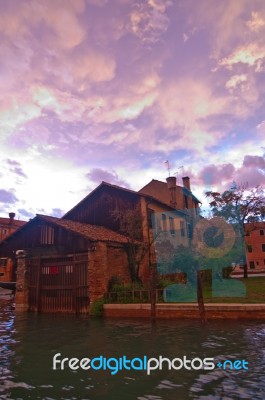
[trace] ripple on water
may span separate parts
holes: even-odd
[[[265,359],[265,325],[257,322],[211,322],[204,328],[196,321],[158,321],[156,325],[151,325],[149,321],[137,320],[106,320],[71,316],[22,314],[15,317],[12,301],[0,301],[0,357],[1,363],[0,386],[0,399],[5,400],[11,399],[72,400],[76,399],[111,400],[117,399],[132,400],[170,400],[191,398],[196,399],[247,399],[264,400],[265,396],[264,369]],[[250,364],[249,371],[225,371],[218,369],[211,371],[201,371],[171,370],[153,371],[149,377],[143,371],[133,371],[119,372],[114,376],[107,372],[69,371],[52,371],[51,364],[53,355],[58,352],[67,357],[82,357],[103,355],[107,357],[119,357],[123,355],[130,357],[141,357],[145,355],[152,357],[160,355],[171,358],[184,356],[213,357],[219,360],[245,358]]]

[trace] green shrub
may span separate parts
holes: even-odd
[[[116,276],[112,276],[109,280],[108,285],[108,291],[114,291],[113,287],[116,285],[122,285],[121,281],[119,277],[115,275]]]
[[[95,316],[101,316],[103,315],[104,303],[104,299],[98,299],[93,302],[90,307],[90,315]]]
[[[229,266],[222,269],[222,277],[225,278],[229,278],[232,272],[233,268],[232,266]]]

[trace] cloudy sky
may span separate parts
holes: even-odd
[[[0,217],[13,210],[19,218],[27,220],[38,212],[60,216],[85,196],[103,180],[137,190],[153,179],[165,180],[168,174],[164,161],[169,160],[172,174],[177,174],[180,183],[182,174],[190,175],[193,192],[203,200],[203,191],[211,189],[222,189],[230,186],[232,181],[248,182],[250,186],[265,183],[265,41],[265,0],[260,0],[0,0]]]

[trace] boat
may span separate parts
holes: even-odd
[[[0,288],[6,289],[14,291],[16,290],[16,282],[1,282],[0,280]]]

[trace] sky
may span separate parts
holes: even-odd
[[[169,173],[165,161],[169,161],[171,175],[177,176],[180,185],[182,176],[190,176],[192,192],[205,204],[204,191],[209,190],[226,190],[233,182],[246,183],[251,187],[265,184],[265,0],[259,0],[46,0],[0,0],[0,216],[5,217],[12,211],[16,213],[16,218],[27,221],[38,213],[60,217],[103,181],[138,190],[152,179],[165,180]]]

